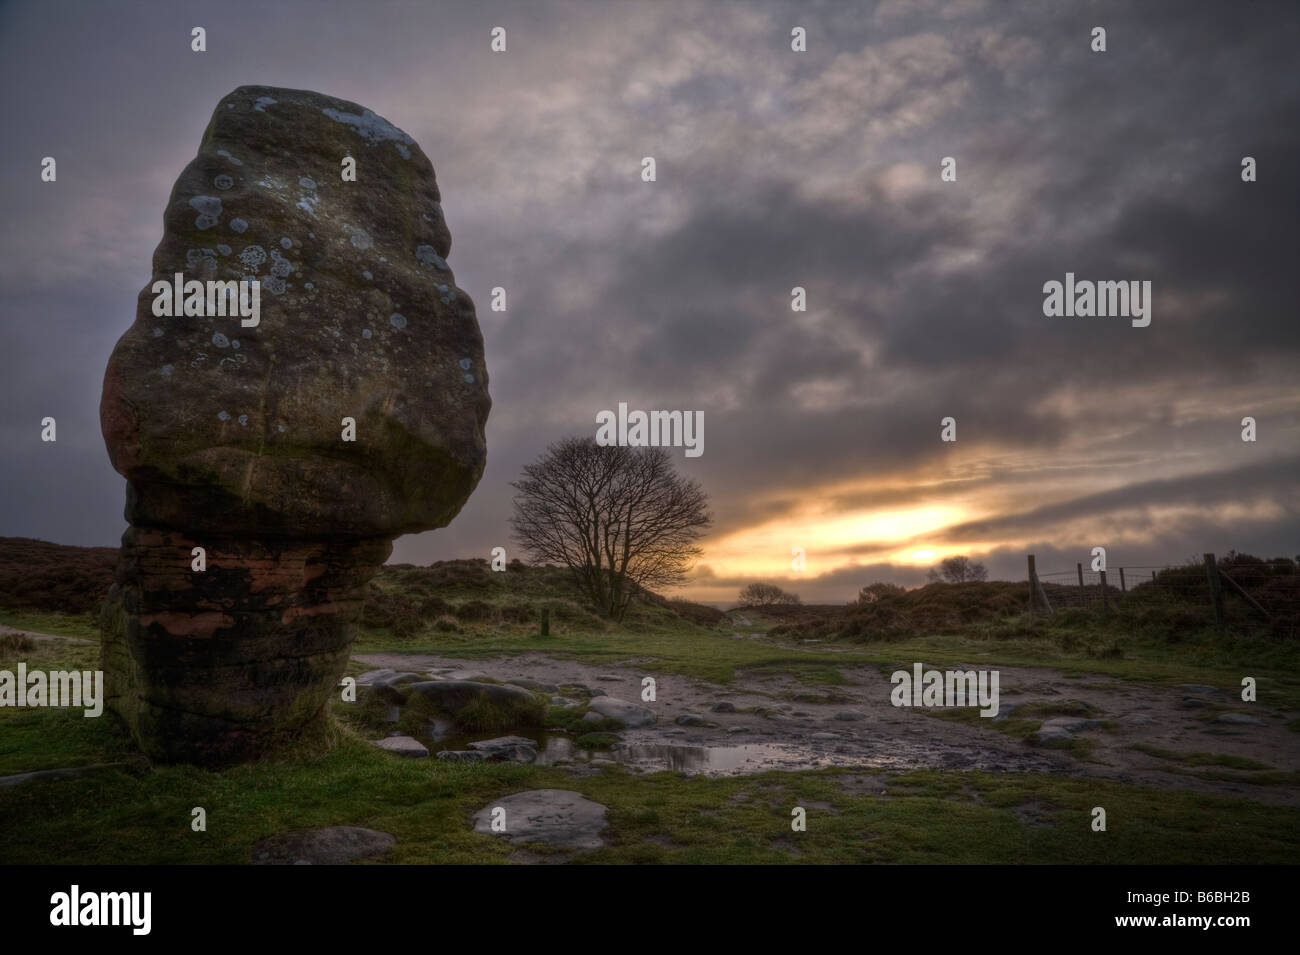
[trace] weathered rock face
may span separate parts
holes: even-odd
[[[105,623],[104,658],[109,706],[126,719],[145,751],[159,758],[218,764],[257,757],[273,742],[319,724],[346,664],[350,634],[365,584],[387,558],[396,535],[444,526],[456,515],[481,476],[485,460],[484,426],[490,406],[480,333],[471,299],[457,287],[445,261],[450,245],[433,168],[413,139],[362,106],[311,92],[242,86],[219,102],[193,162],[182,172],[169,199],[151,281],[140,293],[135,323],[116,344],[105,377],[100,420],[112,463],[128,480],[127,520],[117,584]],[[260,281],[260,322],[245,328],[239,316],[156,317],[154,282],[171,282],[178,272],[188,281]],[[205,547],[207,570],[191,570],[194,547]],[[344,157],[355,159],[356,182],[340,178]]]

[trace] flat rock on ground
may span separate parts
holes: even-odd
[[[604,844],[599,834],[606,824],[606,806],[587,799],[577,792],[551,789],[522,792],[501,798],[480,810],[475,816],[474,831],[506,838],[513,843],[540,842],[559,847],[584,850],[599,848]],[[493,809],[504,808],[504,831],[492,831]]]
[[[428,749],[413,737],[407,736],[395,736],[374,741],[374,745],[400,756],[414,758],[428,757],[429,753]]]
[[[653,725],[657,721],[654,712],[648,708],[613,697],[603,696],[590,700],[589,711],[593,711],[603,717],[617,720],[630,729]]]
[[[468,750],[483,753],[485,759],[493,761],[510,761],[524,763],[533,763],[537,757],[537,743],[530,739],[517,736],[507,736],[487,740],[468,743]]]

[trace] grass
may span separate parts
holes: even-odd
[[[37,864],[74,859],[80,863],[242,864],[249,860],[254,842],[283,829],[355,824],[393,833],[399,844],[383,861],[397,863],[503,863],[515,847],[472,831],[471,814],[510,793],[537,788],[572,789],[608,806],[607,846],[573,860],[594,863],[1120,863],[1289,863],[1300,847],[1292,808],[1044,774],[914,773],[873,777],[857,771],[832,770],[711,779],[666,772],[641,777],[616,768],[584,778],[550,767],[403,759],[381,752],[345,729],[336,748],[322,757],[270,759],[218,773],[180,765],[139,773],[111,770],[73,780],[53,780],[0,789],[0,841],[9,864]],[[68,711],[23,712],[20,733],[58,741],[62,762],[107,762],[125,752],[110,720],[87,720]],[[1091,808],[1107,809],[1109,832],[1091,832]],[[200,805],[207,812],[207,832],[190,830],[191,810]],[[790,831],[791,809],[807,809],[807,832]],[[13,713],[3,716],[6,741],[16,727]]]
[[[606,846],[573,861],[615,863],[1291,863],[1300,847],[1293,807],[1087,778],[1037,773],[815,771],[711,779],[670,772],[642,775],[611,767],[588,777],[558,767],[400,759],[366,742],[395,727],[373,712],[339,703],[330,749],[278,755],[218,773],[186,766],[144,768],[111,716],[86,720],[79,711],[0,708],[0,774],[125,761],[131,765],[74,779],[46,780],[0,789],[0,863],[245,863],[255,841],[285,829],[347,824],[377,828],[397,836],[398,846],[379,862],[504,864],[516,847],[472,831],[472,814],[507,794],[540,787],[574,790],[609,807]],[[914,661],[941,668],[1052,667],[1069,680],[1099,675],[1145,684],[1202,683],[1235,693],[1244,673],[1258,678],[1260,703],[1300,708],[1300,656],[1295,646],[1261,638],[1194,631],[1175,641],[1147,630],[1128,634],[1080,618],[1068,626],[1018,618],[976,623],[954,633],[805,643],[781,633],[789,624],[750,610],[745,628],[693,610],[688,620],[666,603],[639,604],[621,626],[601,621],[584,610],[554,572],[490,574],[469,560],[428,568],[388,568],[380,577],[353,652],[420,652],[472,660],[537,651],[597,666],[622,663],[726,685],[743,673],[785,682],[779,696],[831,702],[854,668],[909,669]],[[1262,786],[1300,786],[1300,775],[1241,758],[1138,748],[1190,776]],[[921,709],[933,717],[969,721],[1027,741],[1047,717],[1093,715],[1086,703],[1059,700],[1021,706],[1007,720],[982,719],[974,709]],[[0,645],[0,669],[12,669],[21,658],[33,669],[97,669],[98,645],[39,641]],[[93,616],[0,609],[0,621],[21,629],[98,639]],[[542,721],[592,749],[613,743],[614,721],[581,723],[582,709],[548,708]],[[536,637],[534,614],[550,609],[552,637]],[[1093,833],[1091,809],[1105,807],[1110,831]],[[191,809],[206,808],[208,832],[190,830]],[[791,831],[791,809],[807,809],[807,832]],[[1079,738],[1069,745],[1084,759],[1091,743]],[[495,729],[500,714],[478,714]],[[353,660],[353,674],[370,668]]]
[[[0,623],[18,629],[41,633],[95,640],[99,640],[99,630],[96,616],[92,614],[69,614],[28,609],[9,609],[0,607]]]
[[[919,712],[931,717],[993,730],[1042,748],[1063,750],[1082,760],[1090,760],[1095,747],[1094,741],[1085,737],[1037,742],[1034,737],[1046,718],[1064,716],[1092,718],[1096,713],[1095,708],[1086,702],[1073,700],[1061,700],[1018,704],[1013,715],[1001,720],[982,716],[976,707],[921,707]],[[1110,724],[1103,720],[1101,730],[1110,728]]]
[[[1231,755],[1199,752],[1183,752],[1164,749],[1150,744],[1132,744],[1129,748],[1163,760],[1174,761],[1192,766],[1219,766],[1241,770],[1264,771],[1273,770],[1272,766],[1251,759]]]

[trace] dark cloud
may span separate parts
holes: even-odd
[[[5,233],[0,242],[0,394],[3,398],[0,532],[88,544],[114,543],[122,529],[122,488],[99,439],[97,409],[104,364],[146,278],[167,194],[221,95],[250,81],[316,89],[362,102],[412,133],[436,165],[454,241],[452,267],[479,307],[493,389],[488,465],[479,489],[449,529],[399,540],[395,560],[425,561],[506,545],[512,480],[551,440],[594,430],[596,411],[618,405],[704,410],[706,455],[680,463],[713,496],[716,539],[761,524],[795,519],[811,504],[844,515],[974,499],[973,517],[926,539],[979,546],[995,574],[1022,574],[1024,542],[1070,566],[1079,521],[1149,535],[1138,556],[1155,563],[1212,548],[1283,552],[1300,529],[1292,484],[1300,430],[1295,268],[1300,242],[1294,170],[1300,162],[1300,9],[1292,2],[1059,4],[890,0],[874,4],[349,3],[61,5],[0,5],[0,76],[9,148],[0,158]],[[1155,314],[1145,330],[1116,319],[1045,319],[1041,285],[1069,271],[1082,278],[1152,280]],[[805,599],[846,599],[868,578],[920,583],[925,568],[873,562],[804,578]],[[903,543],[863,540],[838,552],[847,565]],[[716,567],[700,586],[740,586],[753,578]],[[39,157],[59,156],[58,185],[37,182]],[[1235,439],[1244,414],[1260,419],[1258,446]],[[488,29],[508,26],[510,53],[488,53]],[[808,26],[809,53],[788,51],[792,23]],[[205,24],[211,53],[190,53],[189,28]],[[38,421],[58,416],[58,445],[40,443]],[[958,158],[958,183],[938,182],[939,158]],[[659,182],[639,182],[641,156],[659,158]],[[939,442],[939,420],[958,418],[958,444]],[[1092,26],[1108,28],[1108,53],[1087,49]],[[1240,182],[1241,156],[1259,160],[1259,182]],[[496,285],[509,289],[509,312],[487,309]],[[792,286],[808,289],[809,312],[790,311]]]

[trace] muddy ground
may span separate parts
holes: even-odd
[[[737,673],[734,683],[725,687],[660,671],[634,662],[596,667],[533,652],[471,661],[426,654],[372,653],[353,657],[367,667],[412,671],[478,671],[498,681],[528,679],[551,684],[582,684],[639,704],[643,676],[656,679],[656,701],[643,703],[659,717],[655,726],[622,731],[620,747],[609,753],[577,751],[566,738],[517,730],[518,735],[541,737],[542,761],[570,766],[575,773],[599,772],[609,758],[643,772],[668,768],[711,775],[841,767],[890,770],[932,769],[1054,773],[1098,777],[1129,784],[1217,794],[1287,805],[1300,804],[1300,788],[1288,785],[1260,785],[1191,775],[1211,771],[1248,775],[1214,766],[1191,766],[1132,749],[1135,743],[1181,753],[1208,753],[1248,759],[1285,772],[1300,769],[1300,736],[1286,726],[1297,715],[1241,700],[1234,687],[1136,685],[1098,674],[1072,679],[1055,669],[1000,667],[1000,716],[971,724],[935,717],[932,710],[892,706],[890,678],[873,667],[841,667],[847,685],[810,686],[791,675]],[[998,730],[997,721],[1016,718],[1016,709],[1027,704],[1065,704],[1070,700],[1087,704],[1088,718],[1101,724],[1076,730],[1071,737],[1092,742],[1090,754],[1045,747]],[[675,721],[684,714],[694,714],[713,725],[681,726]],[[718,702],[763,712],[713,712]],[[1228,713],[1260,722],[1223,721]],[[464,745],[463,739],[446,740],[441,749]],[[1049,714],[1032,717],[1037,723],[1055,718]],[[856,714],[861,718],[847,721],[840,714]]]

